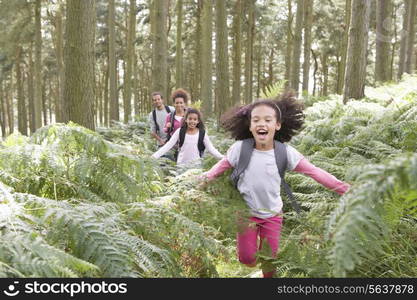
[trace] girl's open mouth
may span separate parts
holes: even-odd
[[[256,131],[257,134],[260,139],[265,139],[268,134],[268,131],[263,129],[260,129]]]

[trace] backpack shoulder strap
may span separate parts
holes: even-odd
[[[235,186],[236,187],[239,180],[241,174],[242,174],[249,164],[252,154],[254,147],[254,140],[253,138],[249,138],[242,141],[241,150],[240,149],[240,154],[237,166],[234,169],[231,175],[231,178]]]
[[[171,111],[168,105],[165,105],[165,109],[167,113],[170,113]]]
[[[281,185],[282,185],[285,192],[290,200],[293,207],[296,211],[298,215],[299,214],[301,210],[299,205],[296,201],[290,187],[289,186],[285,180],[285,173],[287,166],[288,161],[287,156],[287,147],[282,143],[275,140],[274,143],[274,150],[276,163],[279,173],[281,180]]]
[[[204,140],[205,134],[205,130],[203,129],[199,129],[199,131],[198,144],[197,144],[200,156],[201,157],[203,156],[205,149]]]
[[[157,122],[156,115],[156,111],[157,110],[153,109],[152,114],[155,125],[156,131],[158,133],[160,131],[159,126]]]
[[[171,136],[171,135],[174,129],[175,111],[174,110],[174,112],[170,112],[170,120],[171,126],[168,130],[167,134],[169,135],[167,136]]]
[[[185,127],[182,127],[178,130],[180,130],[179,135],[179,148],[181,148],[183,144],[185,139],[186,129]]]
[[[276,165],[277,165],[279,173],[281,178],[284,178],[286,169],[287,167],[287,153],[286,146],[282,143],[278,141],[274,140],[274,149]]]

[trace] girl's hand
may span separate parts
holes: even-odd
[[[197,185],[197,189],[202,190],[206,187],[209,182],[209,178],[208,180],[206,173],[203,173],[203,174],[197,177],[198,184]]]
[[[167,122],[165,126],[167,128],[171,128],[172,125],[171,122]]]

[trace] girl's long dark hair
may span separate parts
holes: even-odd
[[[250,104],[238,107],[234,107],[221,116],[221,124],[226,130],[230,132],[232,137],[237,140],[242,140],[248,138],[253,138],[253,136],[249,129],[250,127],[250,123],[251,113],[254,108],[260,105],[265,105],[273,108],[276,113],[277,121],[281,124],[281,128],[275,134],[274,139],[275,139],[281,142],[288,142],[301,128],[304,122],[303,105],[300,101],[297,100],[293,92],[287,92],[274,99],[260,99]]]
[[[188,108],[186,111],[184,118],[182,119],[182,123],[181,127],[187,129],[187,123],[185,122],[188,116],[188,115],[193,113],[198,115],[199,123],[197,124],[197,128],[204,130],[205,128],[203,121],[201,112],[198,110],[194,108]]]

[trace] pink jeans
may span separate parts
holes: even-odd
[[[239,229],[237,235],[237,248],[239,261],[245,264],[252,264],[256,262],[256,255],[257,251],[262,249],[262,245],[265,240],[269,247],[266,253],[272,257],[275,257],[278,249],[283,219],[281,216],[274,216],[274,217],[263,219],[255,217],[250,217],[249,220],[239,219],[238,221]],[[258,235],[260,238],[258,247]]]

